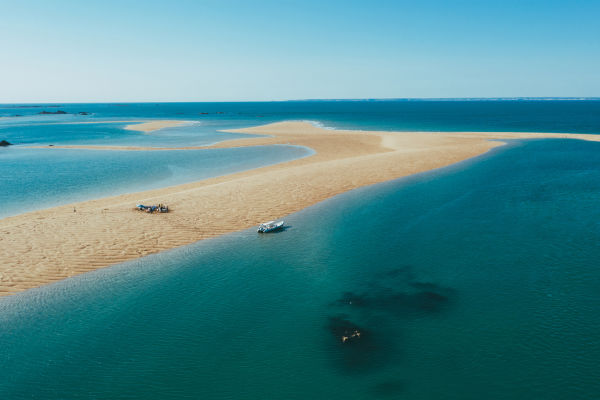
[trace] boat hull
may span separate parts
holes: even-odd
[[[282,230],[284,226],[284,222],[282,221],[273,225],[269,225],[261,224],[257,230],[258,233],[268,233],[277,231]]]

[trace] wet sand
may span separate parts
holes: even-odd
[[[158,120],[146,122],[127,125],[124,129],[129,130],[133,130],[147,133],[161,129],[172,127],[176,127],[186,125],[190,123],[190,121],[172,120]]]
[[[218,143],[207,148],[223,148],[278,144],[306,145],[317,152],[306,158],[178,186],[84,202],[32,212],[0,220],[0,295],[8,295],[82,273],[227,233],[251,227],[265,221],[284,216],[349,190],[449,165],[481,154],[502,144],[501,139],[534,138],[569,138],[600,141],[600,136],[577,134],[509,133],[469,133],[383,132],[328,130],[303,122],[285,122],[234,131],[269,136],[238,139]],[[167,214],[148,214],[136,211],[133,206],[140,203],[148,204],[167,203],[173,211]],[[137,125],[137,130],[158,129],[160,120]],[[112,146],[67,146],[77,148],[116,149]],[[158,150],[154,148],[128,147],[129,150]],[[272,187],[277,187],[277,195],[273,195]]]
[[[143,120],[94,120],[92,121],[70,121],[66,122],[50,121],[37,121],[34,123],[41,125],[76,125],[99,124],[128,123],[123,129],[137,131],[147,133],[161,129],[172,127],[184,126],[196,121],[170,120],[156,120],[143,122]],[[7,119],[13,119],[18,117],[0,117],[0,120]],[[30,146],[33,147],[48,147],[46,146]]]

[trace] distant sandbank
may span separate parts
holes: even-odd
[[[180,149],[225,148],[277,144],[301,145],[314,149],[316,154],[305,158],[183,185],[89,201],[32,212],[0,220],[0,295],[11,294],[89,271],[201,240],[254,226],[263,221],[284,216],[349,190],[449,165],[481,154],[503,144],[502,139],[537,138],[567,138],[600,141],[600,136],[580,134],[427,132],[387,132],[332,130],[323,129],[304,122],[284,122],[233,131],[267,136],[231,140],[204,147],[189,147]],[[135,203],[167,203],[173,211],[167,214],[150,215],[134,211]],[[136,130],[159,129],[182,121],[151,121],[138,125]],[[115,146],[68,146],[74,148],[115,149]],[[151,149],[143,147],[127,147],[131,150]],[[273,186],[277,187],[277,194],[273,195]]]
[[[184,126],[195,122],[196,121],[176,120],[154,120],[150,121],[138,120],[93,120],[91,121],[68,121],[58,122],[54,121],[50,122],[38,122],[39,124],[58,125],[78,125],[112,123],[128,123],[123,129],[147,133],[166,128]],[[16,117],[0,117],[0,120],[7,119],[13,119]]]
[[[183,126],[191,123],[193,121],[169,120],[156,120],[140,123],[132,124],[125,126],[125,129],[139,131],[147,133],[165,128]]]

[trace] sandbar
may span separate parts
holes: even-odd
[[[129,130],[133,130],[142,132],[147,133],[165,128],[183,126],[188,124],[192,121],[172,120],[157,120],[127,125],[124,129]]]
[[[68,121],[58,122],[54,121],[50,122],[43,122],[35,121],[35,125],[78,125],[97,124],[128,123],[123,129],[147,133],[166,128],[184,126],[195,122],[196,121],[173,120],[154,120],[150,121],[138,120],[93,120],[91,121]],[[13,119],[17,117],[0,117],[0,120],[7,119]],[[33,147],[48,147],[46,146],[30,146]]]
[[[314,155],[300,159],[187,184],[89,201],[37,211],[0,219],[0,295],[9,295],[93,270],[257,225],[261,222],[282,217],[349,190],[386,181],[445,166],[482,154],[502,144],[504,139],[567,138],[600,141],[600,136],[583,134],[476,132],[390,132],[331,130],[323,129],[306,122],[283,122],[233,131],[265,136],[236,139],[201,148],[224,148],[279,144],[303,145],[316,151]],[[167,214],[147,214],[133,210],[138,203],[150,204],[167,203],[172,211]],[[132,151],[156,148],[131,147]],[[89,149],[94,146],[69,146]]]

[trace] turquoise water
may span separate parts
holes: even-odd
[[[288,230],[263,236],[247,230],[98,271],[0,299],[0,399],[372,399],[596,399],[600,397],[600,315],[600,274],[597,267],[600,256],[600,144],[570,140],[515,141],[486,155],[441,170],[349,192],[287,217]],[[27,144],[96,144],[168,147],[208,144],[240,135],[218,133],[222,130],[285,120],[310,120],[332,128],[443,131],[527,131],[600,133],[600,101],[590,101],[445,101],[111,104],[0,105],[0,137],[18,145],[0,150],[0,217],[79,200],[182,183],[305,156],[308,149],[286,146],[194,151],[134,152],[26,149]],[[148,135],[122,129],[129,119],[178,119],[195,122],[185,127],[164,129]],[[363,332],[362,341],[341,345],[339,335],[355,326]],[[38,115],[41,110],[92,114]],[[95,122],[91,124],[67,124],[63,122]]]
[[[449,168],[346,193],[288,217],[289,229],[276,234],[258,235],[250,229],[0,299],[0,398],[13,399],[308,399],[541,399],[596,399],[600,397],[600,314],[600,274],[598,269],[600,230],[600,144],[566,140],[521,141]],[[356,325],[365,333],[361,342],[343,346],[338,330]]]
[[[3,176],[0,182],[0,218],[34,210],[80,201],[180,184],[291,160],[312,154],[312,150],[295,146],[265,146],[249,148],[182,151],[100,151],[26,148],[33,145],[93,145],[167,147],[198,146],[207,145],[221,141],[255,136],[220,132],[223,129],[243,126],[216,120],[190,120],[185,126],[162,129],[149,133],[126,130],[127,120],[151,120],[153,107],[133,114],[123,115],[115,112],[120,106],[95,104],[67,107],[67,111],[76,114],[50,115],[37,115],[41,111],[56,111],[58,107],[0,105],[0,131],[0,140],[7,140],[15,146],[0,149],[0,170]],[[169,118],[186,120],[178,113],[172,113]],[[77,115],[82,109],[95,111],[87,115]],[[253,124],[246,120],[245,126]]]
[[[210,145],[217,142],[239,138],[246,138],[253,135],[220,132],[216,130],[227,128],[222,126],[214,126],[206,122],[194,121],[185,126],[167,128],[147,133],[123,129],[131,123],[119,122],[106,122],[100,118],[89,118],[84,122],[80,118],[73,122],[48,122],[45,115],[25,121],[18,119],[0,120],[0,138],[16,145],[103,145],[126,146],[159,147],[177,147]],[[63,119],[71,119],[66,115]]]
[[[48,105],[0,105],[0,117],[23,116],[0,120],[0,125],[37,122],[84,121],[147,118],[162,119],[176,119],[200,121],[207,134],[209,130],[250,126],[284,120],[311,120],[318,121],[326,126],[339,128],[432,131],[520,131],[600,133],[600,99],[583,101],[535,100],[509,101],[311,101],[222,103],[136,103],[114,104],[55,104],[53,108]],[[72,115],[36,115],[41,111],[50,111],[63,110],[70,113],[91,112],[88,116]]]
[[[180,151],[105,151],[62,149],[0,148],[0,170],[4,175],[0,182],[0,218],[25,212],[80,201],[176,185],[264,166],[299,158],[312,154],[312,150],[297,146],[276,145],[245,148],[190,150]]]

